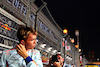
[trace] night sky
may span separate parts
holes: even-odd
[[[90,51],[94,51],[95,57],[96,58],[100,58],[100,4],[99,0],[45,0],[43,1],[47,2],[47,6],[51,14],[57,23],[62,29],[67,28],[69,32],[68,33],[72,38],[76,38],[75,35],[75,30],[79,30],[80,32],[80,46],[84,55],[86,55],[87,58],[88,56],[88,52]]]

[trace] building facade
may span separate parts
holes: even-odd
[[[17,29],[19,28],[19,24],[20,25],[28,26],[33,28],[35,27],[35,23],[36,21],[34,20],[37,20],[37,21],[36,25],[37,29],[36,31],[38,32],[37,39],[38,40],[36,48],[37,49],[41,52],[42,58],[45,65],[49,59],[47,58],[51,57],[49,56],[55,54],[59,49],[60,51],[60,47],[61,41],[62,31],[61,29],[56,23],[53,19],[51,21],[50,19],[52,18],[47,18],[50,17],[45,14],[46,11],[44,7],[43,10],[39,11],[39,13],[37,15],[38,16],[37,19],[36,18],[36,13],[39,9],[39,8],[34,2],[33,0],[33,3],[29,4],[28,0],[1,0],[0,3],[0,56],[2,52],[5,49],[9,49],[13,47],[19,43],[17,38],[16,35]]]
[[[76,45],[72,43],[70,39],[70,35],[69,34],[66,38],[67,43],[66,41],[65,44],[65,61],[66,63],[74,66],[79,67],[79,54],[78,49],[74,46]]]
[[[38,34],[37,37],[38,43],[37,41],[36,50],[37,48],[40,52],[42,56],[42,60],[44,64],[48,64],[49,60],[49,57],[52,55],[56,54],[57,51],[62,51],[60,50],[64,47],[60,47],[62,46],[62,39],[63,33],[62,35],[62,30],[55,21],[50,14],[49,10],[48,9],[44,4],[44,7],[43,8],[39,7],[34,3],[36,1],[34,0],[32,1],[34,2],[30,2],[33,0],[1,0],[0,3],[0,57],[2,52],[5,49],[9,49],[14,47],[19,43],[17,38],[16,33],[20,25],[22,25],[34,28],[35,30],[35,27]],[[77,49],[76,50],[75,45],[70,42],[70,37],[68,37],[67,40],[67,46],[70,46],[70,50],[63,50],[63,51],[62,55],[65,51],[66,59],[66,61],[65,62],[72,65],[73,64],[77,67],[78,67],[79,53]]]

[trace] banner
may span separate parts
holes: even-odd
[[[41,56],[41,57],[43,64],[49,64],[49,58]]]
[[[65,49],[67,51],[71,50],[70,46],[67,46],[66,44]]]

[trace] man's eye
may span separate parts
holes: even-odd
[[[37,39],[32,39],[32,41],[36,40]]]
[[[35,40],[33,39],[29,40],[31,41]]]

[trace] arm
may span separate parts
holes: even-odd
[[[0,67],[6,67],[6,54],[3,50],[2,54],[1,59]]]
[[[25,48],[26,47],[20,44],[18,45],[17,46],[18,54],[22,56],[24,58],[27,65],[27,67],[43,67],[42,60],[41,62],[41,57],[39,51],[37,54],[36,52],[36,57],[34,61],[31,57],[29,57]]]
[[[47,67],[51,67],[51,62],[52,64],[51,58],[50,56],[49,61],[49,65],[48,63]]]
[[[34,60],[28,63],[27,66],[28,67],[43,67],[43,66],[40,53],[38,50],[37,53],[33,56],[35,56]]]

